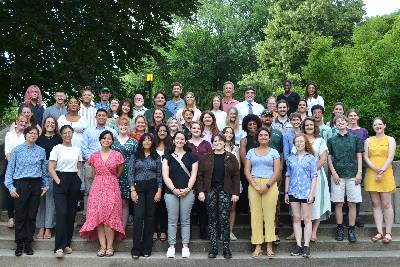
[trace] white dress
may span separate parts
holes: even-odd
[[[67,120],[65,115],[61,115],[57,121],[58,123],[59,128],[60,130],[62,126],[66,125],[70,125],[74,130],[73,136],[72,139],[72,146],[81,148],[82,141],[83,137],[83,133],[85,129],[89,127],[87,120],[82,115],[80,118],[77,122],[72,122]]]

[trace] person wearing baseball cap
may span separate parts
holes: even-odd
[[[107,111],[108,112],[110,107],[110,103],[109,98],[110,100],[111,93],[110,89],[106,87],[102,87],[99,91],[100,102],[95,104],[95,108],[98,109],[103,109]]]

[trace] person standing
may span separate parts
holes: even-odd
[[[169,247],[166,256],[169,258],[175,258],[175,250],[177,227],[178,217],[180,219],[182,242],[182,258],[186,258],[190,257],[189,243],[190,239],[190,215],[195,196],[192,189],[195,184],[198,170],[198,159],[196,155],[192,154],[187,146],[187,140],[183,132],[178,131],[173,138],[173,144],[171,148],[171,154],[167,155],[163,160],[162,167],[162,173],[166,188],[165,200],[168,214],[168,239]]]
[[[129,119],[126,117],[120,117],[118,120],[118,135],[115,141],[112,146],[112,149],[119,152],[123,155],[125,161],[122,175],[118,178],[120,193],[121,191],[121,197],[123,201],[122,205],[123,209],[123,213],[122,220],[124,229],[126,229],[129,213],[129,204],[131,198],[130,189],[130,185],[128,173],[129,173],[129,161],[131,157],[135,152],[137,148],[137,141],[134,139],[129,137],[128,135],[130,127],[129,124]]]
[[[222,131],[226,125],[227,112],[223,111],[221,98],[218,96],[214,96],[211,100],[210,107],[210,111],[215,115],[217,126],[220,132],[221,131]]]
[[[392,240],[392,229],[394,216],[392,202],[392,196],[396,189],[395,181],[393,171],[392,164],[396,149],[396,143],[394,138],[385,134],[386,124],[382,118],[375,118],[373,122],[373,128],[376,134],[375,136],[368,138],[365,142],[365,146],[364,159],[368,167],[365,175],[364,186],[365,190],[370,193],[373,207],[374,219],[378,233],[372,238],[373,243],[381,240],[385,243],[390,243]],[[383,233],[383,220],[386,228],[385,236]]]
[[[174,117],[174,114],[167,109],[166,110],[165,104],[166,106],[166,96],[164,92],[160,91],[156,92],[153,98],[154,107],[149,109],[145,111],[144,115],[147,121],[148,125],[152,125],[153,119],[153,115],[155,108],[159,108],[163,110],[165,114],[165,118],[167,121],[170,117]]]
[[[187,109],[188,109],[192,110],[194,115],[193,116],[192,120],[195,121],[199,121],[200,117],[202,114],[201,112],[196,106],[195,96],[194,96],[193,92],[187,92],[185,96],[184,107],[183,107],[176,112],[175,117],[179,120],[180,124],[183,124],[184,122],[183,111]]]
[[[282,158],[283,150],[283,137],[282,132],[276,129],[272,128],[273,118],[274,120],[273,114],[274,113],[270,110],[267,109],[262,112],[261,117],[262,126],[263,128],[267,128],[271,133],[271,139],[268,145],[278,151]]]
[[[228,81],[224,83],[223,88],[223,94],[224,96],[221,102],[222,102],[222,106],[223,110],[224,111],[228,113],[228,110],[233,107],[237,104],[239,103],[239,101],[233,98],[234,92],[234,84],[230,81]]]
[[[325,124],[323,119],[324,113],[324,107],[320,105],[314,105],[311,110],[313,119],[314,119],[316,126],[318,126],[319,129],[320,137],[324,139],[326,143],[332,136],[332,130],[329,126]]]
[[[105,112],[108,112],[110,108],[110,102],[111,92],[109,88],[105,87],[102,87],[99,92],[100,102],[95,104],[95,108],[98,109],[102,109],[107,111]]]
[[[114,99],[111,100],[108,112],[108,118],[111,119],[116,119],[118,118],[117,111],[120,103],[119,99],[114,98]]]
[[[293,113],[297,110],[300,99],[300,97],[298,93],[292,91],[292,83],[290,80],[286,80],[283,85],[284,87],[284,93],[281,94],[277,96],[277,101],[284,99],[288,104],[289,108],[287,114],[288,112],[288,116]]]
[[[15,256],[21,256],[24,251],[28,255],[34,255],[32,247],[33,236],[35,232],[35,222],[40,199],[48,190],[48,183],[46,157],[45,150],[35,144],[38,138],[39,132],[37,128],[31,126],[24,129],[25,141],[24,143],[15,147],[11,152],[7,167],[4,183],[10,194],[14,199],[15,211],[15,240],[16,244]]]
[[[239,146],[241,138],[243,137],[245,133],[242,129],[240,122],[239,124],[238,110],[234,107],[230,107],[227,112],[227,116],[225,125],[233,128],[235,133],[235,139],[234,141],[235,145]]]
[[[39,230],[37,236],[38,239],[50,239],[52,236],[52,230],[55,226],[55,206],[53,193],[54,185],[51,178],[49,181],[49,189],[46,195],[41,198],[37,214],[36,221],[36,226]],[[62,139],[59,133],[58,128],[57,120],[53,117],[50,116],[44,119],[43,131],[36,142],[37,145],[45,149],[46,153],[46,163],[48,164],[50,153],[55,146],[62,143]],[[46,175],[50,177],[48,173]]]
[[[312,116],[312,107],[316,105],[320,105],[320,106],[324,107],[324,100],[318,93],[315,83],[311,82],[307,85],[305,93],[305,99],[307,102],[308,116]]]
[[[136,117],[139,115],[144,115],[144,114],[147,109],[144,105],[144,98],[142,94],[138,93],[136,93],[134,97],[134,99],[133,104],[134,102],[133,111],[133,121],[135,121]]]
[[[288,113],[288,103],[284,100],[280,100],[277,102],[278,116],[273,120],[272,127],[273,128],[280,131],[284,136],[286,133],[292,126],[290,123],[290,120],[287,113]]]
[[[43,105],[43,100],[41,92],[38,86],[36,85],[30,85],[27,89],[24,96],[24,100],[21,104],[19,108],[18,113],[21,113],[23,107],[26,106],[30,108],[37,123],[41,123],[43,119],[44,108]]]
[[[290,119],[292,127],[292,128],[287,131],[284,136],[283,139],[284,160],[286,161],[292,153],[293,141],[295,135],[301,132],[300,126],[301,124],[301,116],[299,113],[295,112],[290,115]]]
[[[219,132],[218,129],[216,122],[216,119],[214,115],[211,111],[204,111],[201,116],[199,120],[202,126],[202,138],[211,144],[211,140],[212,136],[217,134]]]
[[[334,123],[334,118],[338,115],[344,115],[345,113],[345,107],[343,103],[341,102],[336,102],[333,108],[333,109],[330,121],[326,124],[331,128],[332,132],[332,136],[336,136],[338,132],[338,130]]]
[[[72,254],[71,243],[73,234],[75,217],[77,209],[77,205],[80,195],[81,180],[79,176],[81,168],[82,154],[80,148],[72,145],[72,139],[74,131],[71,125],[63,125],[60,130],[62,140],[62,144],[55,145],[50,153],[48,171],[54,182],[54,199],[56,214],[55,245],[54,252],[56,257],[60,258],[64,256],[64,253],[68,254]]]
[[[296,247],[289,253],[293,256],[297,256],[310,257],[310,241],[312,230],[312,225],[311,216],[314,199],[317,176],[317,166],[315,157],[313,156],[314,152],[312,147],[305,135],[301,133],[296,135],[293,141],[296,149],[296,153],[289,156],[287,162],[287,166],[285,186],[285,203],[291,205],[293,228],[296,240]],[[304,222],[304,245],[302,248],[302,231],[301,222],[302,218]]]
[[[280,168],[280,157],[278,151],[268,146],[271,136],[270,131],[264,128],[260,128],[256,133],[255,140],[257,140],[258,146],[249,150],[246,155],[245,166],[244,170],[245,176],[249,184],[248,189],[248,195],[251,217],[251,229],[252,227],[251,243],[255,245],[255,249],[252,254],[253,257],[258,257],[262,254],[262,250],[261,246],[264,241],[267,243],[267,256],[271,257],[275,256],[273,249],[272,242],[276,241],[275,228],[275,218],[276,206],[279,192],[276,181],[279,176]]]
[[[237,104],[234,106],[237,108],[239,117],[239,121],[240,125],[241,125],[245,116],[249,114],[253,114],[259,116],[260,116],[264,108],[261,104],[255,102],[254,99],[256,95],[256,91],[254,87],[250,86],[247,86],[244,93],[245,99],[244,101]]]
[[[107,121],[107,125],[112,128],[116,130],[118,129],[118,120],[122,117],[124,117],[128,119],[129,124],[129,128],[132,129],[134,128],[133,112],[133,108],[132,104],[130,100],[125,99],[125,100],[120,101],[116,113],[117,117],[115,118],[108,118]]]
[[[301,116],[301,121],[303,122],[308,116],[307,105],[307,101],[303,99],[302,98],[299,102],[297,110],[298,114],[299,112]]]
[[[148,126],[146,118],[142,115],[138,115],[135,120],[135,127],[133,130],[133,132],[129,133],[129,136],[137,141],[139,141],[140,138],[143,134],[148,132]]]
[[[185,101],[181,98],[182,90],[183,89],[181,84],[178,82],[174,82],[172,85],[172,94],[173,98],[170,100],[166,102],[166,109],[168,110],[175,116],[178,110],[182,109],[185,105]]]
[[[78,112],[78,115],[85,118],[88,124],[88,127],[95,127],[96,125],[96,118],[95,120],[97,110],[94,106],[92,88],[89,86],[85,86],[81,91],[81,99],[80,108]]]
[[[274,120],[278,115],[277,108],[277,101],[275,97],[273,96],[271,96],[267,99],[266,106],[265,108],[271,111],[272,111],[273,116]]]
[[[208,233],[210,241],[210,248],[208,258],[216,258],[218,251],[217,238],[218,240],[218,233],[222,233],[223,247],[223,255],[227,260],[233,256],[230,250],[230,239],[229,216],[231,206],[231,202],[236,203],[239,199],[240,184],[239,167],[237,158],[231,153],[225,150],[225,136],[221,133],[212,137],[214,151],[208,153],[200,160],[198,176],[196,185],[199,193],[198,198],[201,202],[205,202],[207,207],[208,221]]]
[[[336,241],[344,241],[343,212],[342,210],[346,194],[349,208],[349,225],[348,236],[349,242],[353,243],[357,241],[355,230],[356,208],[356,203],[362,202],[361,189],[362,159],[362,154],[364,151],[364,147],[359,138],[353,135],[350,135],[347,131],[348,119],[343,115],[338,115],[335,119],[335,124],[339,131],[337,135],[328,140],[328,149],[329,153],[328,160],[328,165],[332,175],[331,190],[331,201],[335,203],[335,213],[337,226],[336,235]]]
[[[44,120],[48,117],[50,116],[56,119],[58,119],[61,115],[65,115],[67,112],[67,110],[64,104],[65,98],[65,93],[63,89],[57,89],[55,93],[54,100],[55,98],[56,103],[53,105],[45,109],[43,115],[43,121],[41,121],[41,124],[44,125]]]
[[[166,124],[167,124],[169,132],[169,135],[172,136],[178,131],[182,131],[183,129],[181,128],[183,128],[179,123],[179,121],[174,117],[172,117],[168,119]],[[191,124],[191,119],[190,122]]]
[[[152,250],[152,237],[154,229],[154,219],[155,205],[161,200],[162,182],[162,174],[161,176],[162,167],[160,157],[157,153],[154,140],[153,135],[149,133],[145,133],[140,138],[137,149],[134,156],[131,157],[129,164],[129,174],[128,174],[130,182],[131,198],[134,203],[135,209],[133,228],[133,245],[131,253],[133,259],[138,259],[141,255],[145,257],[150,257]]]
[[[88,201],[86,222],[80,230],[80,236],[85,239],[90,240],[99,240],[100,246],[96,256],[101,257],[105,256],[110,257],[114,255],[113,243],[115,239],[122,240],[125,236],[125,230],[122,223],[122,203],[121,194],[119,190],[118,179],[122,174],[124,160],[122,154],[111,149],[112,144],[114,141],[114,134],[110,131],[106,130],[100,133],[99,140],[102,150],[92,153],[87,163],[93,168],[94,178],[90,190]]]

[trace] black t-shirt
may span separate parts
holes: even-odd
[[[37,139],[36,144],[44,149],[45,149],[46,154],[46,158],[48,161],[50,154],[50,153],[54,146],[55,146],[62,143],[62,138],[58,135],[48,136],[42,135]]]
[[[282,94],[278,95],[277,100],[278,101],[282,99],[286,100],[287,101],[289,106],[288,115],[297,111],[300,98],[299,94],[295,92],[292,92],[288,95],[290,96],[285,96],[285,94]]]
[[[211,183],[212,188],[214,188],[218,186],[223,186],[224,184],[225,167],[224,165],[225,153],[221,154],[215,154],[214,152],[214,162],[212,178]]]
[[[175,188],[178,189],[183,189],[188,187],[188,183],[190,178],[182,168],[181,166],[175,158],[171,155],[166,155],[165,158],[167,160],[169,167],[169,177],[172,181]],[[186,152],[183,156],[181,160],[191,174],[192,168],[192,164],[198,161],[198,157],[194,154],[190,152]],[[165,192],[171,194],[173,194],[172,193],[168,187]]]

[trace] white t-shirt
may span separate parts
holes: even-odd
[[[223,111],[219,110],[215,111],[216,110],[212,110],[212,113],[215,115],[217,127],[218,127],[219,131],[222,131],[226,125],[226,121],[227,113]]]
[[[57,121],[58,123],[59,128],[60,130],[62,126],[66,125],[70,125],[74,130],[73,136],[72,139],[72,145],[80,148],[82,144],[83,134],[83,133],[88,126],[89,125],[85,118],[86,117],[81,116],[79,120],[77,122],[73,122],[69,121],[66,119],[66,115],[61,115]]]
[[[11,153],[12,149],[19,145],[23,144],[25,142],[25,138],[23,133],[20,133],[20,135],[16,135],[18,134],[13,130],[7,132],[5,138],[4,146],[5,152],[6,155],[10,153]]]
[[[77,166],[78,161],[82,161],[82,154],[80,148],[72,146],[70,147],[65,146],[61,144],[59,144],[54,147],[50,153],[50,155],[49,160],[53,160],[57,162],[56,167],[56,171],[65,172],[76,172],[78,171]]]

